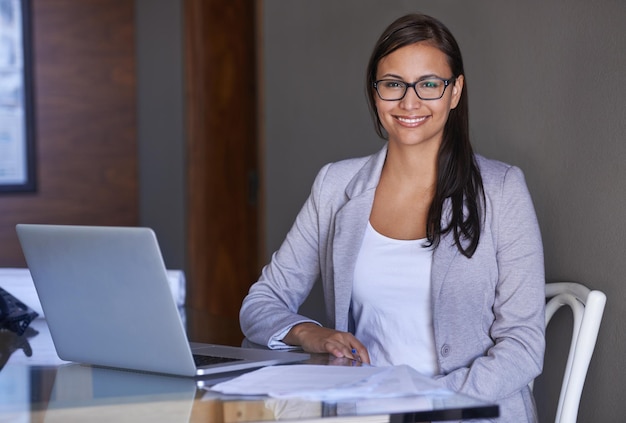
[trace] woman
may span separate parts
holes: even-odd
[[[367,94],[378,134],[388,141],[381,151],[371,156],[328,164],[319,171],[310,195],[285,240],[243,302],[240,317],[243,332],[249,340],[275,348],[298,346],[309,352],[327,352],[339,357],[355,357],[375,365],[408,364],[453,390],[499,403],[502,421],[537,421],[535,407],[528,385],[542,370],[544,347],[544,276],[542,243],[532,202],[520,169],[475,155],[469,142],[467,89],[460,50],[450,31],[440,21],[416,13],[398,19],[387,28],[375,46],[367,71]],[[322,277],[328,328],[296,312],[317,279]]]

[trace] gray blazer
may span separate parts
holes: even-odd
[[[485,220],[476,252],[469,260],[458,251],[451,234],[443,236],[433,255],[431,280],[434,333],[439,369],[438,381],[450,389],[499,403],[501,416],[499,422],[537,421],[533,397],[527,385],[542,372],[544,348],[544,322],[545,286],[542,241],[533,205],[521,169],[477,156],[486,196]],[[354,268],[387,151],[386,147],[372,156],[328,164],[321,169],[315,180],[311,193],[282,244],[244,299],[240,314],[241,327],[248,340],[265,345],[276,335],[297,323],[312,320],[296,313],[316,281],[321,277],[328,325],[342,331],[353,331],[350,307]],[[445,206],[443,220],[450,210]]]

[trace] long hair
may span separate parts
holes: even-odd
[[[458,105],[450,111],[443,133],[443,139],[438,153],[436,190],[428,212],[426,232],[429,246],[438,247],[442,235],[452,231],[455,243],[460,252],[469,258],[474,254],[479,242],[485,204],[485,199],[482,180],[469,139],[469,117],[466,78]],[[375,46],[367,66],[366,87],[369,107],[373,117],[377,134],[386,140],[387,136],[380,120],[376,106],[376,93],[374,85],[380,60],[386,56],[402,47],[420,42],[426,42],[444,52],[455,79],[464,73],[462,56],[457,42],[447,27],[437,20],[429,16],[421,14],[409,14],[396,20],[383,32]],[[451,214],[447,216],[442,216],[445,202],[450,200]]]

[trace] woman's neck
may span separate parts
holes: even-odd
[[[383,170],[385,177],[397,184],[403,185],[407,184],[416,188],[427,189],[434,189],[436,183],[437,173],[437,160],[438,148],[428,148],[424,146],[407,146],[390,143],[388,149],[387,156]]]

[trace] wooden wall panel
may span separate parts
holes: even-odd
[[[259,276],[258,255],[257,189],[251,179],[257,172],[257,108],[255,41],[255,0],[185,0],[185,45],[188,145],[188,281],[188,303],[190,307],[236,320],[242,300],[251,285]],[[190,322],[192,334],[201,335],[203,327],[194,328],[194,322]]]
[[[134,8],[132,0],[31,0],[32,15],[35,113],[35,143],[37,167],[37,189],[36,193],[0,194],[0,266],[25,266],[14,228],[15,224],[22,222],[111,225],[136,225],[138,221],[138,200],[134,36]]]

